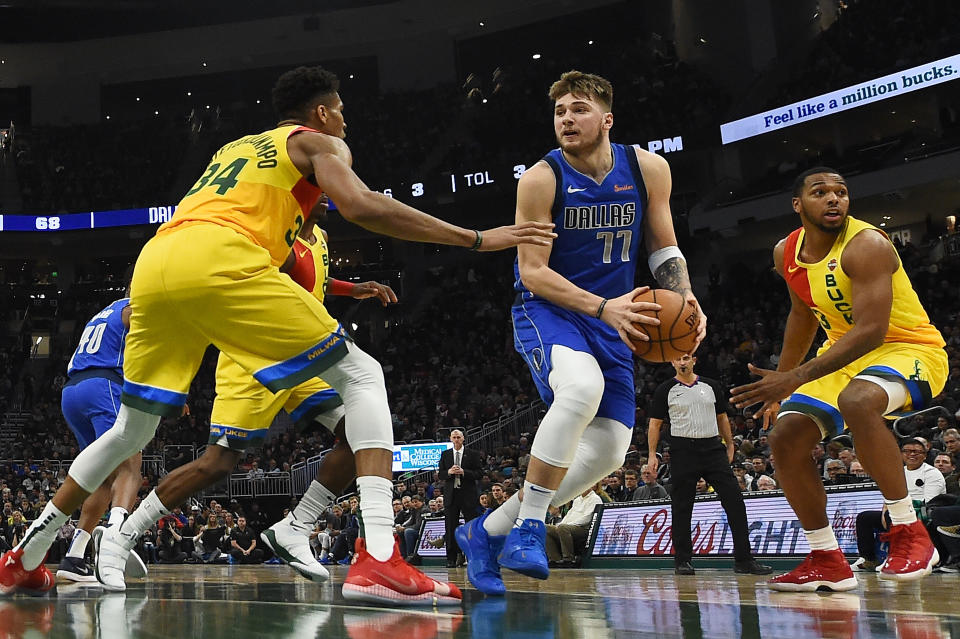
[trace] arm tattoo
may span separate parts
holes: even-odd
[[[657,282],[661,287],[672,290],[684,296],[691,288],[686,262],[682,258],[676,257],[672,257],[658,267],[654,275]]]

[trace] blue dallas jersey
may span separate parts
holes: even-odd
[[[559,149],[553,150],[543,158],[553,170],[556,180],[556,190],[552,212],[557,237],[552,244],[549,267],[580,288],[607,299],[624,295],[634,288],[637,257],[642,236],[642,222],[647,195],[634,146],[611,143],[615,164],[600,184],[570,166]],[[522,293],[523,300],[531,300],[536,297],[527,290],[520,279],[518,265],[515,261],[515,289]]]
[[[129,303],[129,298],[123,298],[112,303],[91,319],[85,327],[76,350],[67,367],[68,376],[80,371],[96,368],[113,369],[122,377],[123,373],[123,353],[127,330],[122,321],[122,311]]]

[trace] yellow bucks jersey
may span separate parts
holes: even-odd
[[[328,248],[322,232],[315,230],[314,235],[316,242],[312,244],[297,236],[293,249],[295,259],[294,264],[289,273],[292,279],[314,295],[318,300],[323,301],[328,277],[329,263],[329,257]]]
[[[804,236],[802,227],[789,235],[784,246],[784,275],[789,286],[814,312],[827,335],[829,343],[834,343],[854,325],[852,302],[852,285],[842,266],[842,253],[847,244],[861,231],[884,232],[872,225],[848,216],[844,227],[827,255],[815,264],[800,262],[799,255]],[[888,329],[884,342],[919,344],[942,348],[945,343],[940,333],[931,323],[901,264],[892,275],[893,300]]]
[[[227,144],[217,151],[201,177],[180,202],[172,219],[160,227],[158,235],[195,223],[213,223],[231,228],[267,250],[275,264],[282,264],[294,243],[300,229],[322,192],[304,177],[291,161],[287,151],[287,138],[301,132],[315,130],[305,127],[289,125],[241,138]]]

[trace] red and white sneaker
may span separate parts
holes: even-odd
[[[8,595],[18,590],[25,591],[31,594],[44,594],[53,588],[55,584],[55,578],[43,562],[34,569],[29,571],[25,570],[21,561],[23,553],[23,549],[9,550],[0,557],[0,595]]]
[[[893,525],[888,532],[881,536],[881,540],[888,541],[890,545],[888,555],[879,572],[879,578],[888,580],[907,581],[917,580],[932,572],[932,567],[938,563],[939,555],[923,523],[918,520],[910,524]]]
[[[455,584],[435,581],[404,561],[395,542],[392,555],[385,563],[375,560],[366,549],[364,539],[358,538],[355,545],[355,555],[342,588],[343,598],[350,600],[401,606],[436,605],[460,605],[462,601],[462,593]]]
[[[858,582],[841,550],[837,549],[830,551],[811,551],[797,568],[787,573],[774,578],[768,581],[768,586],[774,590],[788,592],[814,592],[822,590],[835,591],[845,591],[857,588]]]

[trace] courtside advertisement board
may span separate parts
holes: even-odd
[[[602,504],[595,513],[591,531],[592,557],[649,557],[673,555],[671,505],[667,500],[645,504]],[[801,525],[782,492],[776,491],[769,495],[761,496],[745,495],[749,535],[754,554],[758,556],[804,556],[810,551]],[[842,551],[847,554],[857,554],[855,527],[857,513],[869,510],[881,510],[884,498],[874,486],[863,489],[849,489],[827,492],[827,512]],[[725,513],[718,498],[714,497],[695,501],[692,519],[692,540],[695,555],[733,555],[733,541]]]
[[[395,445],[393,449],[393,461],[392,468],[393,472],[401,472],[437,468],[443,451],[453,446],[452,441],[443,443],[416,444],[404,445]]]
[[[438,518],[424,518],[419,539],[418,550],[418,554],[423,557],[446,558],[446,553],[445,542],[444,538],[445,534],[445,520],[442,516]],[[444,545],[436,546],[429,542],[437,540],[444,540]]]

